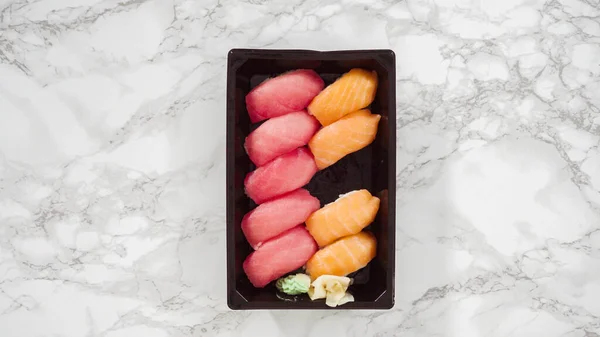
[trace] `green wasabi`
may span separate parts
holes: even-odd
[[[296,295],[308,292],[311,282],[310,276],[300,273],[299,274],[291,275],[277,280],[276,285],[277,289],[282,292],[291,295]]]

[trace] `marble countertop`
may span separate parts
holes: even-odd
[[[0,0],[0,333],[1,337],[166,336],[317,336],[600,337],[600,5],[598,0],[424,0],[328,1],[204,0]],[[331,49],[391,48],[397,53],[397,269],[395,309],[388,311],[233,312],[225,304],[225,70],[227,50],[238,47]]]

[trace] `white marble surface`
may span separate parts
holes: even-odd
[[[1,337],[142,336],[317,336],[600,337],[600,5],[598,0],[432,0],[322,1],[68,0],[0,0],[0,333]],[[225,304],[225,159],[225,64],[227,50],[236,47],[336,49],[355,48],[390,48],[396,51],[398,71],[397,272],[395,309],[381,312],[231,312]]]

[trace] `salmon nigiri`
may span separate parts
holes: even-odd
[[[309,113],[315,116],[324,127],[338,120],[342,117],[350,113],[366,107],[372,103],[376,94],[378,84],[377,73],[358,68],[354,68],[343,75],[333,83],[327,87],[316,96],[308,106]]]
[[[377,243],[373,234],[368,232],[361,232],[356,234],[343,238],[317,252],[310,258],[306,264],[306,271],[313,280],[323,275],[345,276],[358,270],[365,267],[375,256]]]
[[[321,170],[333,164],[342,158],[367,146],[374,141],[377,133],[378,124],[381,117],[380,115],[373,114],[367,109],[363,109],[347,115],[338,121],[323,128],[314,135],[309,142],[309,147],[314,156],[318,169]]]
[[[368,190],[363,189],[350,192],[342,196],[335,201],[326,205],[309,216],[306,221],[306,225],[308,230],[320,247],[326,246],[337,239],[346,236],[358,233],[373,221],[379,208],[380,203],[380,199],[371,195]]]

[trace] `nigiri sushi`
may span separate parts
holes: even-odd
[[[315,118],[302,111],[297,111],[281,116],[272,118],[266,121],[255,130],[249,134],[245,141],[245,148],[252,162],[257,166],[261,166],[277,157],[301,146],[305,146],[321,125]]]
[[[265,165],[260,167],[246,175],[244,182],[246,193],[255,203],[260,204],[268,200],[306,185],[318,170],[311,152],[305,147],[301,147],[278,157]]]
[[[245,215],[241,223],[242,230],[247,240],[254,249],[258,249],[262,243],[271,238],[276,236],[289,229],[303,223],[311,214],[318,209],[320,205],[320,201],[304,189],[298,189],[296,190],[271,200],[260,205],[256,208]]]
[[[310,276],[314,280],[323,275],[345,276],[360,269],[365,267],[376,255],[376,239],[372,233],[365,231],[349,236],[343,238],[326,247],[321,249],[310,258],[306,264],[306,271]]]
[[[315,116],[323,126],[329,125],[350,113],[366,107],[372,103],[376,94],[378,83],[377,73],[374,71],[370,71],[358,68],[354,68],[343,75],[317,95],[308,106],[309,113]]]
[[[317,251],[318,247],[311,236],[301,224],[265,242],[260,248],[249,255],[243,263],[243,268],[250,281],[255,287],[260,288],[264,287],[270,282],[282,276],[303,266],[310,257]]]
[[[326,205],[322,208],[310,215],[306,221],[306,227],[320,247],[326,246],[339,238],[357,233],[374,221],[380,204],[380,199],[371,195],[368,190],[363,189],[350,192],[342,196],[335,201]]]
[[[381,115],[371,114],[369,109],[363,109],[352,113],[345,116],[336,122],[321,129],[311,138],[308,145],[314,156],[317,167],[321,170],[333,164],[348,154],[355,152],[367,146],[374,141],[377,133],[378,125]]]
[[[260,84],[248,93],[245,99],[251,123],[255,123],[270,118],[280,116],[288,113],[305,109],[311,101],[324,87],[324,83],[320,76],[314,71],[309,69],[299,69],[282,74],[273,78],[268,79]]]

